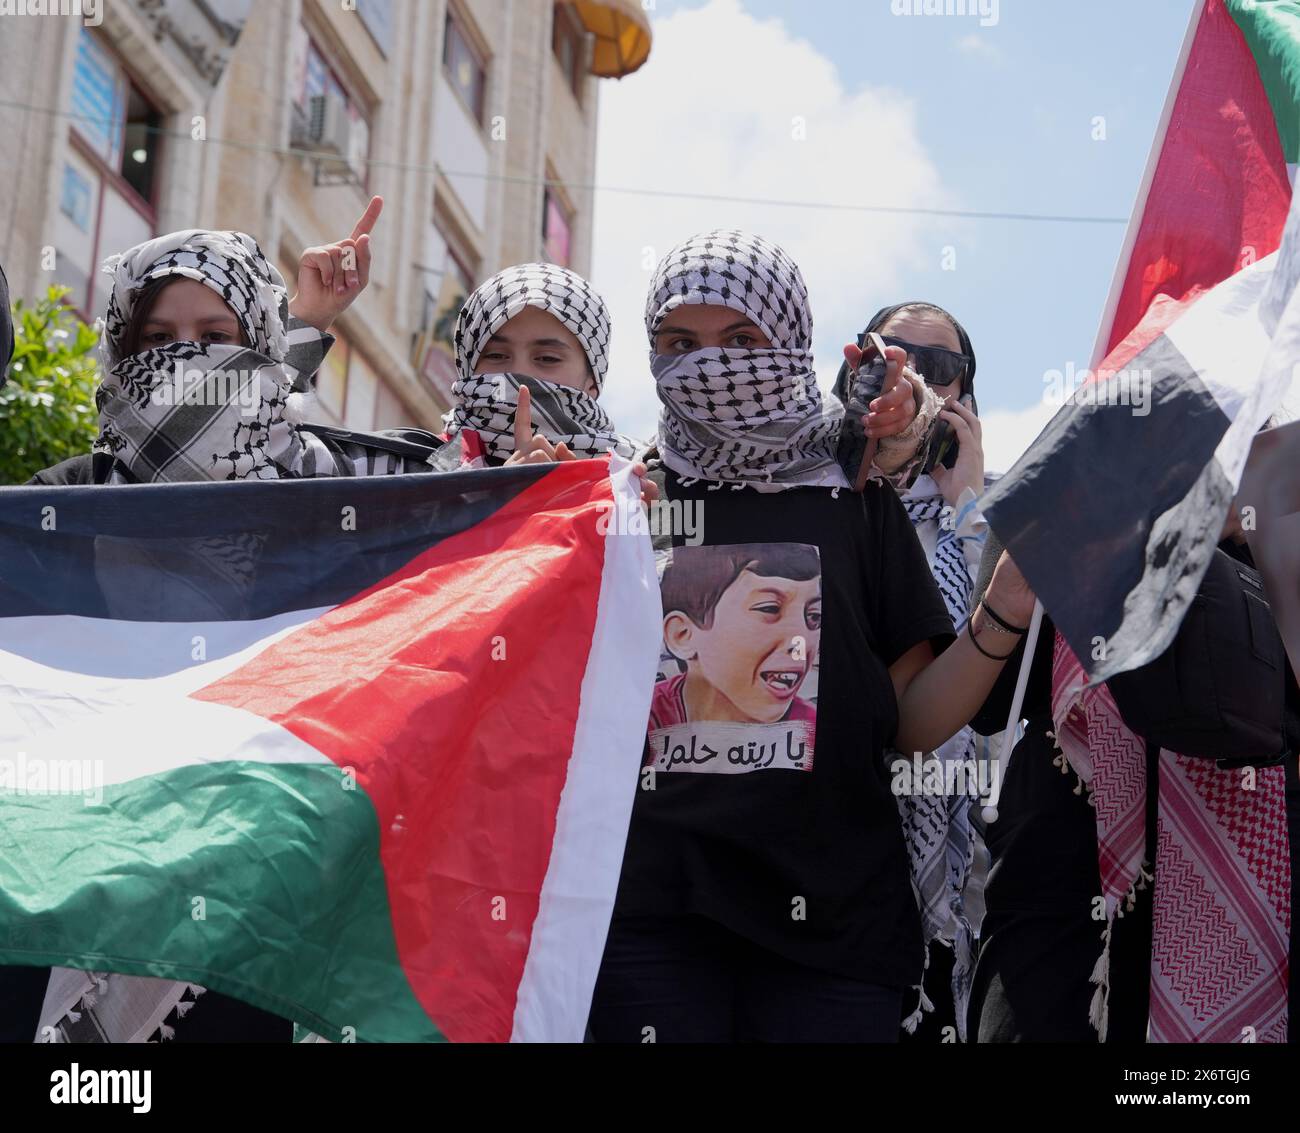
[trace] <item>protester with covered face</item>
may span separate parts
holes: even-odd
[[[104,374],[95,396],[101,430],[91,452],[38,473],[33,484],[110,484],[390,474],[423,469],[438,440],[420,430],[396,431],[373,443],[351,443],[348,433],[305,424],[316,372],[334,341],[327,330],[367,285],[371,258],[369,233],[383,206],[375,197],[348,240],[304,252],[293,302],[280,272],[268,262],[252,236],[237,232],[191,229],[160,236],[105,261],[113,282],[102,326],[100,351]]]
[[[151,240],[105,262],[113,283],[103,321],[100,349],[104,375],[95,396],[101,430],[92,451],[36,475],[33,485],[101,485],[391,474],[428,469],[427,457],[441,442],[416,429],[358,441],[304,424],[305,398],[332,339],[327,330],[367,285],[371,258],[369,233],[383,206],[376,197],[347,240],[304,252],[294,299],[251,235],[230,231],[186,230]],[[290,1041],[291,1022],[184,982],[54,968],[44,993],[42,1022],[84,1041],[161,1037]],[[27,1001],[45,981],[44,970],[7,969],[4,979],[20,984]],[[19,1025],[36,1034],[36,1018]],[[231,551],[209,548],[218,557]]]
[[[462,464],[479,460],[488,465],[598,456],[612,451],[630,459],[639,445],[616,431],[599,401],[607,373],[611,323],[605,303],[586,280],[570,270],[544,262],[507,267],[475,289],[458,316],[454,339],[458,377],[452,388],[453,408],[443,421],[448,436],[459,441]]]
[[[703,510],[703,546],[686,546],[680,531],[656,540],[663,557],[666,675],[656,696],[618,897],[589,1024],[594,1040],[642,1042],[649,1027],[657,1041],[896,1041],[904,989],[920,982],[922,937],[885,750],[930,751],[959,730],[984,699],[1016,638],[980,607],[959,642],[905,510],[891,487],[876,477],[855,493],[836,457],[845,411],[818,394],[811,350],[812,326],[807,293],[797,266],[777,245],[744,232],[713,232],[694,237],[665,256],[653,278],[645,316],[661,407],[656,478],[666,499],[696,502]],[[1009,558],[1000,564],[987,601],[1010,626],[1026,623],[1034,600]],[[903,351],[891,351],[890,363],[901,370]]]

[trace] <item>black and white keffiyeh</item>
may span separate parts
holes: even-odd
[[[598,393],[602,390],[607,370],[611,324],[606,304],[586,280],[570,270],[548,263],[530,263],[506,268],[478,287],[461,308],[455,330],[454,341],[459,376],[463,381],[470,378],[488,341],[507,322],[529,306],[542,310],[558,319],[578,340],[588,360]]]
[[[542,262],[509,267],[482,284],[467,300],[460,313],[454,335],[458,377],[452,388],[454,406],[443,422],[449,435],[468,429],[477,432],[489,456],[503,461],[514,453],[514,421],[521,384],[530,388],[532,428],[554,444],[564,443],[578,456],[599,456],[611,450],[630,458],[638,447],[635,441],[617,433],[604,409],[586,392],[522,374],[502,373],[475,375],[474,371],[491,337],[528,305],[552,315],[576,337],[585,354],[598,391],[603,388],[608,364],[610,318],[604,301],[584,278],[569,270]]]
[[[812,324],[806,287],[798,267],[781,248],[759,236],[736,231],[715,231],[697,235],[671,251],[659,264],[649,291],[645,323],[652,346],[651,365],[661,403],[659,445],[665,464],[684,477],[770,490],[800,486],[849,487],[835,456],[843,410],[839,403],[824,404],[814,371],[811,347]],[[653,341],[666,318],[681,305],[722,305],[748,317],[772,343],[771,349],[708,348],[682,355],[653,354]]]
[[[933,524],[936,531],[936,542],[930,565],[932,574],[940,590],[954,624],[960,626],[968,615],[974,584],[970,567],[959,536],[951,519],[954,509],[950,508],[942,494],[919,495],[910,492],[902,501],[914,528],[926,524]]]
[[[239,232],[187,230],[153,239],[104,262],[114,282],[101,329],[100,351],[105,375],[95,395],[101,430],[92,451],[114,457],[108,484],[400,474],[428,470],[424,462],[345,443],[329,444],[299,426],[316,375],[333,338],[289,315],[285,282],[251,237]],[[240,323],[246,347],[180,342],[125,356],[124,338],[142,288],[152,281],[173,276],[195,279],[219,294]]]
[[[965,910],[965,895],[973,864],[975,845],[970,819],[971,795],[968,788],[976,765],[976,743],[974,731],[967,725],[925,758],[937,765],[933,778],[944,785],[959,784],[966,789],[941,792],[919,791],[897,797],[927,949],[939,940],[953,946],[954,958],[951,983],[960,1040],[966,1041],[966,1017],[974,965],[974,929]],[[974,586],[973,569],[962,542],[973,537],[964,521],[959,527],[942,493],[912,490],[902,500],[915,529],[929,528],[935,536],[929,565],[955,627],[963,627],[969,615]],[[911,1032],[920,1020],[920,1007],[903,1024]],[[935,487],[927,476],[917,484]],[[971,531],[984,525],[981,517]],[[922,1006],[929,1004],[922,992]]]
[[[457,403],[443,421],[449,434],[471,428],[478,434],[488,455],[504,461],[515,452],[514,424],[520,386],[527,386],[530,392],[530,416],[533,429],[555,444],[564,443],[579,457],[597,457],[611,451],[630,459],[639,447],[635,441],[616,432],[612,421],[597,401],[581,391],[530,377],[512,374],[488,374],[458,380],[452,388]]]
[[[177,276],[199,281],[219,295],[238,319],[248,347],[277,362],[285,360],[290,345],[285,330],[288,319],[288,293],[282,274],[268,262],[254,238],[241,232],[192,229],[163,235],[105,260],[103,270],[114,279],[103,323],[100,348],[105,372],[111,371],[122,359],[122,341],[141,289],[156,279]]]
[[[104,378],[95,394],[101,429],[93,450],[112,455],[119,482],[137,483],[272,479],[337,475],[333,454],[315,437],[299,431],[297,415],[290,404],[295,385],[287,367],[256,351],[237,346],[178,342],[122,359]]]

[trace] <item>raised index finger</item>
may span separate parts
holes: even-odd
[[[371,199],[367,208],[353,229],[350,239],[356,240],[362,236],[371,232],[383,209],[384,202],[382,197],[376,196]]]
[[[514,430],[515,452],[527,451],[533,435],[531,424],[530,393],[528,387],[521,384],[518,393],[518,401],[514,419]]]

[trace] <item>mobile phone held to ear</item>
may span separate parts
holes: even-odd
[[[959,445],[955,431],[949,422],[940,419],[936,426],[929,454],[921,469],[922,473],[927,473],[939,465],[952,470],[959,456]],[[968,392],[959,399],[961,404],[968,408],[972,407],[974,399]]]
[[[838,462],[855,492],[863,492],[875,456],[878,442],[866,434],[862,419],[867,414],[870,404],[883,392],[887,367],[884,344],[878,334],[872,332],[863,340],[860,363],[850,376],[848,394],[837,449]]]

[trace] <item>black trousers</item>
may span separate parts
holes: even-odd
[[[902,991],[809,968],[778,956],[702,917],[614,917],[589,1017],[589,1037],[596,1042],[730,1043],[739,1042],[800,1043],[888,1043],[898,1041]]]

